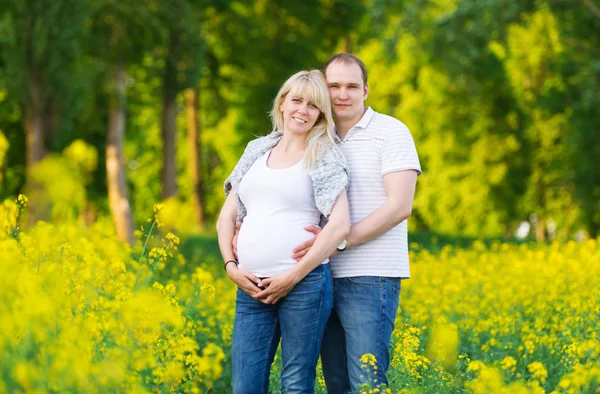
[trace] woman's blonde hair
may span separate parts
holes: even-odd
[[[274,132],[283,132],[284,128],[284,119],[280,107],[288,94],[294,96],[300,96],[306,93],[311,103],[315,105],[321,112],[315,124],[310,130],[307,137],[307,146],[304,158],[304,164],[308,169],[314,166],[327,147],[333,146],[336,147],[334,137],[334,130],[330,97],[326,81],[324,75],[318,70],[312,70],[310,71],[301,71],[291,76],[283,85],[280,89],[274,101],[271,112],[271,116]]]

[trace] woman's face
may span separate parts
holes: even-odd
[[[303,93],[302,95],[293,96],[289,93],[280,106],[280,110],[283,114],[284,126],[284,130],[300,134],[308,133],[315,124],[321,112],[314,103],[310,102],[307,94]]]

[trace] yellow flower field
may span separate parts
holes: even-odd
[[[0,317],[0,374],[0,392],[132,392],[204,392],[222,377],[225,354],[231,331],[231,306],[234,300],[231,286],[198,267],[174,281],[160,279],[166,264],[185,265],[185,261],[177,253],[179,238],[169,233],[161,240],[153,240],[140,232],[141,241],[151,240],[152,247],[140,245],[132,250],[113,237],[110,222],[100,222],[89,229],[73,223],[54,226],[40,221],[28,232],[18,232],[17,205],[6,202],[0,210],[0,220],[7,224],[0,238]],[[159,225],[156,215],[149,222],[147,232]],[[216,287],[224,289],[219,296],[223,302],[215,302]]]
[[[457,250],[447,247],[435,256],[413,244],[412,261],[412,279],[404,282],[393,365],[398,390],[402,384],[412,387],[415,383],[427,391],[453,391],[464,388],[477,393],[555,392],[560,393],[600,393],[600,248],[596,239],[584,242],[554,243],[550,245],[512,245],[496,243],[489,248],[478,242],[469,250]]]
[[[215,256],[180,254],[180,239],[171,233],[158,235],[160,205],[156,206],[153,217],[138,233],[138,244],[132,248],[116,240],[110,222],[101,220],[88,229],[77,223],[53,224],[40,222],[26,231],[20,231],[20,214],[27,200],[22,196],[18,202],[5,202],[0,208],[0,370],[0,392],[159,392],[229,393],[230,379],[229,354],[235,292]],[[474,244],[469,250],[445,247],[435,255],[415,244],[411,244],[412,279],[402,282],[401,309],[397,317],[389,388],[363,389],[365,393],[383,392],[430,393],[600,393],[600,248],[596,240],[545,245]],[[272,389],[276,391],[280,366],[273,366]],[[367,354],[362,360],[366,368],[371,368],[373,361]],[[325,393],[321,374],[317,382],[317,392]]]

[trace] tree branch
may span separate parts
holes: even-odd
[[[590,0],[581,0],[584,6],[590,10],[596,17],[600,18],[600,9],[593,4],[592,4]]]

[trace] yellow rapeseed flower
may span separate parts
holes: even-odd
[[[533,377],[543,383],[545,382],[548,376],[548,373],[546,369],[542,363],[538,361],[530,363],[527,367],[527,370],[531,373]]]
[[[500,364],[502,369],[509,372],[514,373],[516,370],[517,361],[511,356],[507,356],[502,360]]]
[[[19,194],[17,200],[18,204],[23,207],[26,207],[28,203],[29,200],[28,199],[25,195],[21,194]]]

